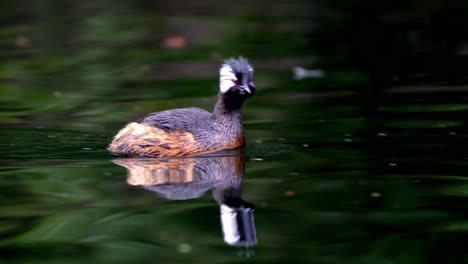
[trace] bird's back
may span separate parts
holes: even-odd
[[[147,115],[137,121],[138,123],[146,125],[153,126],[170,131],[176,131],[174,130],[193,132],[197,132],[193,130],[199,129],[204,126],[208,124],[211,113],[205,110],[198,108],[193,107],[189,108],[182,108],[163,111],[159,112],[155,112]]]

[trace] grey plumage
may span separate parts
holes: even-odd
[[[253,68],[251,67],[247,58],[241,57],[236,58],[238,59],[232,58],[230,58],[224,61],[224,64],[228,65],[232,68],[234,72],[239,73],[246,73],[253,72]]]
[[[190,108],[185,108],[173,109],[159,112],[155,112],[147,115],[139,120],[138,119],[138,123],[142,123],[155,126],[164,129],[171,131],[172,130],[181,130],[191,132],[196,128],[206,126],[210,119],[211,113],[205,110],[198,108],[192,107]]]
[[[245,99],[254,95],[255,89],[252,79],[252,68],[246,58],[240,57],[236,59],[232,58],[224,61],[220,72],[220,91],[213,112],[209,112],[198,108],[181,108],[152,113],[140,119],[135,123],[131,123],[119,131],[108,149],[113,152],[158,156],[182,156],[193,155],[225,149],[241,148],[245,146],[245,139],[243,135],[242,120],[240,109]],[[221,80],[223,84],[223,89],[221,89]]]
[[[243,137],[242,118],[239,109],[232,111],[226,111],[224,104],[223,96],[219,95],[218,101],[212,113],[202,109],[196,108],[185,108],[175,109],[152,113],[140,119],[138,123],[154,126],[170,131],[186,131],[192,133],[195,137],[200,146],[216,148],[217,144],[230,141],[239,137]]]

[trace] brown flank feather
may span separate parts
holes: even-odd
[[[128,124],[118,132],[109,146],[108,151],[130,154],[139,154],[163,157],[164,156],[187,156],[211,152],[222,149],[233,149],[245,146],[245,140],[243,136],[221,145],[206,146],[202,147],[197,144],[193,134],[185,131],[169,131],[153,126],[133,122]]]

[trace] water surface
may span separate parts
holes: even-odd
[[[423,103],[427,95],[404,96],[404,106],[387,106],[369,115],[350,97],[336,97],[323,99],[283,100],[261,93],[245,105],[245,127],[248,146],[245,152],[245,173],[242,186],[242,199],[255,205],[255,223],[258,242],[254,247],[229,247],[223,240],[219,205],[212,196],[210,183],[184,198],[184,191],[175,190],[180,199],[167,200],[162,195],[129,180],[126,169],[115,164],[127,159],[114,157],[104,150],[114,132],[125,120],[93,125],[89,128],[74,127],[74,120],[35,124],[35,114],[27,117],[34,120],[4,124],[2,131],[2,161],[0,186],[2,190],[2,238],[0,244],[7,262],[83,262],[182,261],[243,262],[246,257],[253,261],[281,262],[294,260],[330,263],[352,260],[358,262],[426,260],[436,257],[459,259],[465,257],[460,241],[464,241],[467,223],[465,217],[466,191],[464,185],[466,173],[466,131],[462,119],[453,118],[462,110],[438,111]],[[169,162],[175,162],[186,171],[192,161],[181,160],[154,161],[154,167]],[[146,101],[132,101],[128,103],[119,103],[120,107],[131,108]],[[11,111],[7,116],[18,120],[17,111]],[[269,119],[270,110],[275,112],[275,119]],[[200,101],[188,99],[196,106]],[[105,108],[115,107],[111,101]],[[437,118],[425,114],[435,113]],[[448,104],[442,100],[436,104]]]
[[[320,67],[307,39],[310,22],[308,1],[264,5],[262,1],[222,7],[198,5],[188,0],[188,7],[206,11],[201,15],[172,4],[132,4],[119,0],[111,10],[88,3],[71,8],[57,4],[12,11],[0,28],[2,63],[0,67],[0,261],[6,263],[133,263],[137,262],[200,263],[421,263],[459,263],[465,261],[468,226],[466,212],[468,201],[467,166],[466,86],[415,78],[416,82],[377,85],[361,68],[329,66],[319,78],[299,79],[293,77],[293,67]],[[252,59],[258,93],[245,104],[243,110],[247,147],[244,152],[220,156],[180,159],[129,159],[108,153],[105,149],[118,129],[150,112],[183,107],[199,107],[211,111],[216,99],[218,65],[223,57],[245,55]],[[236,209],[252,235],[239,244],[226,237],[230,220],[221,220],[222,204]],[[235,14],[221,19],[219,14],[225,7]],[[36,23],[21,20],[24,15]],[[38,16],[47,11],[51,16]]]

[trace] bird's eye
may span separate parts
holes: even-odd
[[[237,80],[233,80],[234,85],[238,85],[239,83],[239,81]]]

